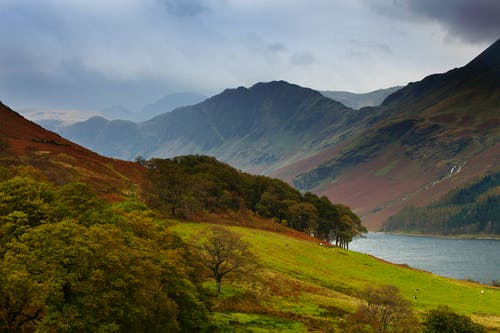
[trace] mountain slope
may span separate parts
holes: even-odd
[[[112,159],[101,156],[65,139],[54,133],[46,130],[32,122],[27,120],[1,103],[0,104],[0,165],[31,165],[43,170],[47,177],[57,184],[61,184],[73,181],[83,181],[90,184],[102,195],[112,198],[118,193],[125,195],[135,190],[136,185],[142,183],[142,167],[135,163]]]
[[[379,110],[388,116],[360,135],[353,137],[348,145],[339,152],[323,158],[320,164],[308,169],[303,168],[296,170],[294,184],[300,188],[314,191],[328,195],[333,201],[344,200],[364,216],[369,227],[376,228],[388,217],[408,204],[423,205],[439,198],[456,186],[493,171],[500,165],[500,42],[499,40],[467,65],[443,74],[432,75],[418,82],[413,83],[387,97]],[[279,176],[287,172],[282,169],[273,175]]]
[[[454,190],[442,199],[428,206],[419,208],[407,207],[397,214],[390,217],[384,225],[384,231],[399,231],[415,233],[452,234],[500,234],[500,171],[472,183]]]
[[[366,93],[355,93],[344,91],[320,91],[324,96],[330,98],[343,104],[354,109],[358,109],[369,106],[378,106],[384,101],[386,97],[398,90],[402,88],[401,86],[397,86],[389,88],[380,89]]]

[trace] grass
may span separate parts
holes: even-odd
[[[444,304],[460,313],[469,315],[475,320],[492,329],[500,329],[500,289],[465,281],[455,280],[434,275],[426,272],[384,262],[368,255],[336,248],[320,246],[316,243],[291,237],[278,233],[240,227],[226,227],[240,234],[244,240],[250,243],[262,267],[253,279],[245,285],[226,287],[231,294],[233,302],[222,303],[220,317],[243,323],[242,318],[234,313],[244,313],[258,315],[256,320],[262,316],[278,318],[297,328],[296,332],[300,332],[300,323],[312,330],[322,332],[324,328],[340,319],[343,314],[354,311],[363,300],[360,294],[366,287],[389,284],[399,287],[402,296],[412,302],[416,311],[420,313]],[[174,230],[187,239],[199,231],[207,224],[193,223],[181,223],[173,226]],[[254,296],[247,300],[241,293],[242,288]],[[279,328],[268,327],[270,332],[279,331]],[[231,312],[231,308],[239,310]]]

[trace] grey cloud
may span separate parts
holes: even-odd
[[[500,38],[500,1],[496,0],[442,0],[438,1],[432,0],[408,0],[408,5],[411,10],[420,15],[436,20],[446,27],[452,35],[457,35],[466,41],[473,42],[490,42]]]
[[[452,36],[458,38],[467,43],[490,43],[496,40],[500,37],[500,1],[495,0],[389,0],[373,2],[368,0],[362,0],[367,6],[380,14],[408,22],[414,21],[431,20],[438,22]]]
[[[165,0],[165,5],[169,13],[176,16],[181,17],[191,17],[199,15],[205,12],[209,9],[202,0]]]
[[[312,54],[308,52],[302,52],[300,53],[296,53],[292,54],[290,58],[290,62],[292,65],[299,66],[303,66],[312,64],[315,60]]]

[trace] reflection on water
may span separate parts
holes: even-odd
[[[425,236],[413,236],[393,235],[382,233],[368,233],[365,238],[357,238],[348,246],[352,250],[370,254],[393,263],[406,264],[412,267],[429,271],[436,274],[458,279],[469,279],[489,284],[494,280],[500,281],[500,240],[444,238]]]

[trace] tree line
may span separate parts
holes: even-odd
[[[500,234],[500,171],[486,176],[462,188],[453,191],[443,199],[435,203],[425,207],[407,207],[397,214],[389,218],[384,227],[385,231],[403,231],[429,233],[444,234]]]
[[[311,193],[302,194],[291,186],[280,180],[262,176],[256,176],[241,172],[211,157],[194,155],[165,159],[137,160],[147,168],[148,184],[146,194],[149,205],[175,218],[186,218],[205,212],[218,212],[226,210],[249,210],[263,217],[270,218],[293,229],[304,232],[342,247],[347,248],[352,239],[366,231],[359,218],[349,207],[339,204],[333,204],[324,196],[320,197]]]

